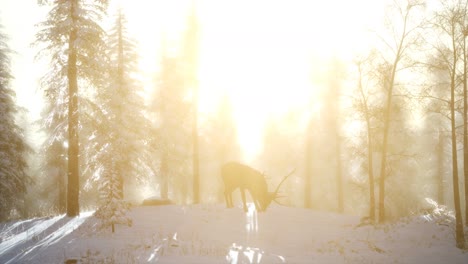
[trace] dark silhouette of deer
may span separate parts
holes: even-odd
[[[240,188],[244,211],[247,211],[246,199],[245,194],[245,190],[248,190],[253,200],[257,211],[266,211],[266,210],[272,201],[279,203],[276,199],[279,198],[278,191],[281,185],[295,170],[293,170],[287,175],[283,179],[278,185],[274,192],[269,192],[266,180],[263,174],[256,170],[246,165],[236,162],[228,162],[221,167],[221,174],[225,188],[225,197],[227,208],[233,208],[232,193],[235,189]]]

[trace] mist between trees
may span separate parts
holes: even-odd
[[[468,30],[467,1],[394,1],[385,6],[381,23],[366,32],[360,49],[346,50],[347,39],[333,38],[334,43],[327,43],[327,36],[320,34],[338,29],[337,25],[314,33],[313,39],[324,44],[314,46],[306,56],[310,57],[308,86],[300,90],[283,86],[286,101],[289,89],[299,97],[307,97],[303,105],[290,104],[285,111],[263,116],[261,134],[255,156],[246,159],[247,146],[239,140],[240,121],[250,114],[239,115],[239,108],[249,108],[252,115],[268,105],[269,96],[278,93],[275,87],[260,94],[252,91],[252,98],[243,92],[246,102],[256,101],[258,109],[234,99],[235,87],[229,92],[210,91],[221,95],[212,111],[201,111],[207,93],[201,73],[206,51],[206,5],[193,1],[180,7],[178,18],[183,27],[172,32],[155,32],[159,51],[153,59],[157,66],[149,78],[142,73],[140,48],[144,39],[135,40],[128,26],[132,22],[126,15],[125,5],[120,9],[110,1],[43,1],[38,4],[50,11],[38,25],[33,46],[40,61],[49,65],[39,82],[44,101],[40,117],[32,126],[25,121],[19,126],[14,116],[26,116],[15,103],[12,82],[15,72],[10,70],[10,49],[6,35],[0,35],[0,106],[2,111],[0,203],[3,209],[0,220],[63,212],[73,217],[83,210],[97,209],[102,219],[115,219],[106,224],[131,223],[124,213],[129,204],[140,204],[144,199],[154,195],[178,204],[224,203],[220,166],[228,161],[238,160],[265,172],[270,188],[276,185],[287,171],[296,167],[296,172],[282,187],[284,205],[368,216],[374,222],[388,221],[429,210],[428,198],[455,211],[457,246],[463,246],[463,219],[468,225],[468,162],[466,40]],[[273,11],[267,14],[257,37],[246,41],[260,40],[262,31],[283,33],[289,30],[275,31],[281,24]],[[40,134],[43,141],[38,148],[28,147],[27,135]],[[218,48],[227,54],[246,44],[233,42]],[[256,51],[262,55],[262,47],[242,58],[248,70]],[[244,75],[233,72],[222,73],[233,80],[245,78],[245,71],[239,70]],[[322,49],[328,44],[338,48],[325,56]],[[266,83],[273,84],[277,80],[259,69],[258,75],[272,79]],[[294,72],[305,71],[292,65],[280,65]],[[330,14],[321,25],[326,28],[328,23],[336,23]],[[289,51],[278,48],[275,52],[287,57]],[[225,29],[235,32],[235,25]],[[282,107],[282,100],[272,102]],[[153,34],[149,26],[146,35]],[[223,72],[221,64],[216,73]]]

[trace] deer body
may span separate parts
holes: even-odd
[[[221,173],[225,188],[225,199],[228,208],[233,208],[232,193],[235,189],[240,188],[244,211],[247,211],[246,199],[245,194],[245,190],[248,190],[255,204],[257,210],[261,211],[265,209],[265,204],[267,193],[267,184],[263,175],[256,170],[248,166],[235,162],[230,162],[221,167]]]
[[[256,170],[246,165],[236,162],[230,162],[223,165],[221,169],[221,174],[225,188],[225,197],[227,208],[233,208],[232,193],[235,189],[240,188],[244,211],[247,211],[246,199],[245,194],[245,190],[248,190],[253,200],[257,211],[265,211],[272,201],[276,199],[278,190],[281,184],[292,172],[284,178],[282,182],[277,187],[275,192],[269,192],[268,189],[266,180],[263,174]]]

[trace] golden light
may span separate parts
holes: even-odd
[[[200,25],[200,63],[199,67],[200,111],[205,114],[214,110],[221,96],[228,95],[233,106],[234,116],[237,123],[239,141],[243,149],[246,161],[253,158],[261,148],[263,127],[267,118],[273,118],[293,109],[306,109],[314,101],[312,97],[316,92],[311,80],[315,70],[323,70],[323,62],[334,55],[344,60],[350,60],[354,53],[366,48],[365,30],[381,16],[382,1],[359,0],[355,1],[336,0],[332,1],[251,1],[243,0],[235,1],[201,0],[196,2]],[[183,16],[192,1],[120,1],[128,15],[129,27],[140,43],[141,60],[141,68],[150,81],[157,66],[157,53],[160,46],[161,33],[169,34],[183,30],[186,22]],[[316,107],[311,106],[310,112],[314,112]]]

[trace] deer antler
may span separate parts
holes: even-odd
[[[273,200],[278,203],[276,200],[277,198],[281,198],[278,196],[277,197],[278,190],[279,192],[280,187],[286,179],[290,176],[295,172],[296,168],[295,168],[289,172],[282,180],[278,185],[274,193],[274,198]]]

